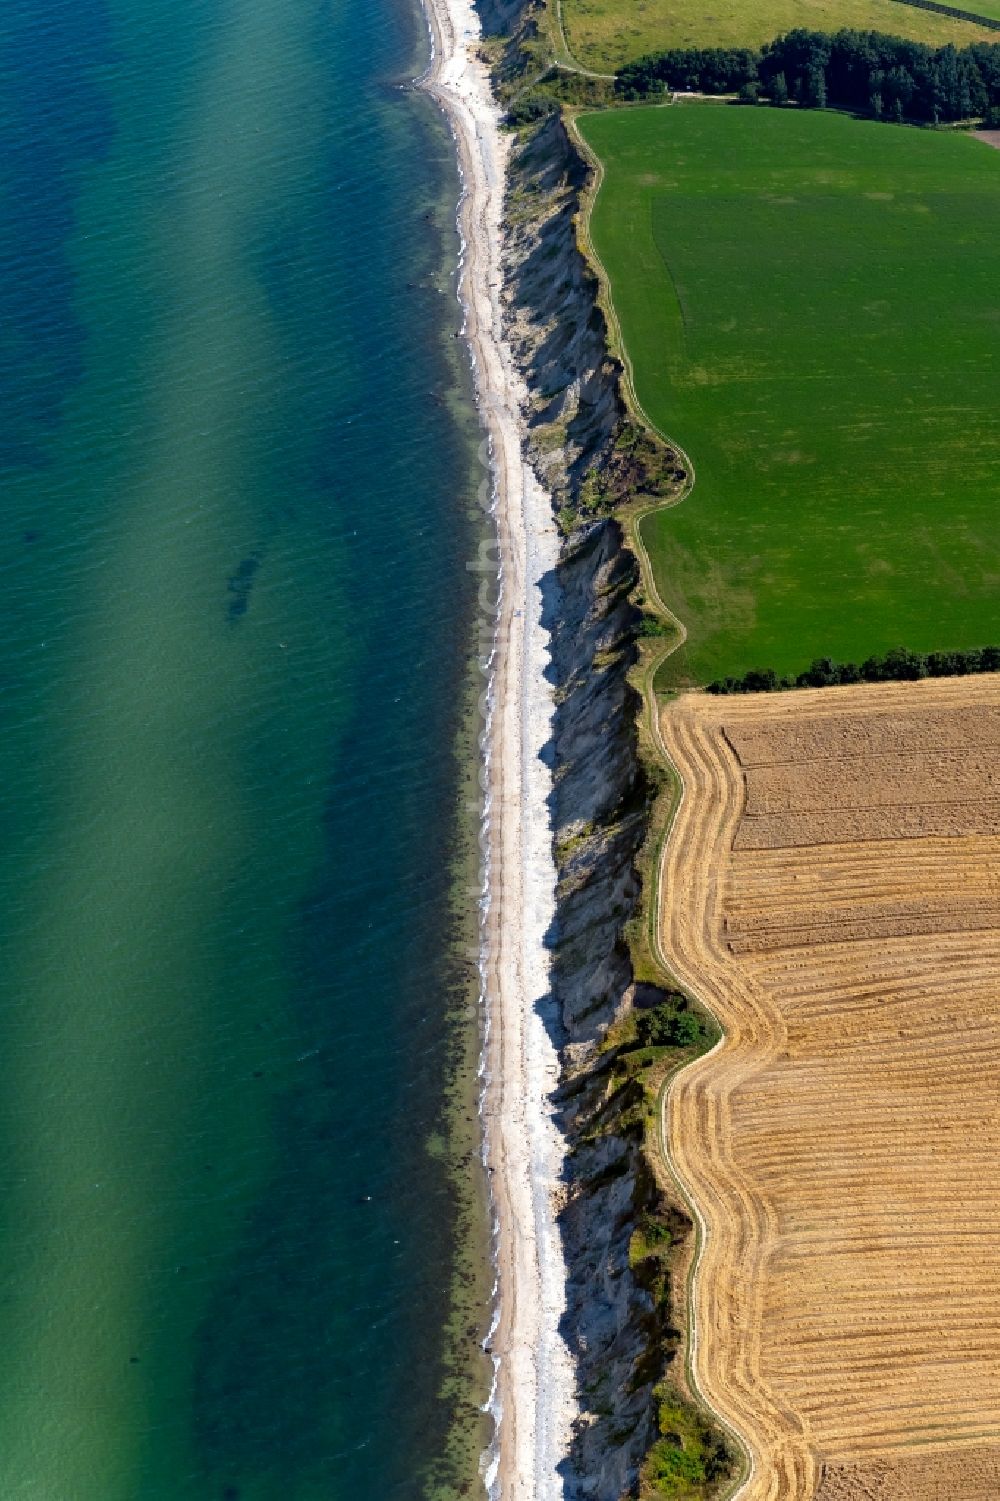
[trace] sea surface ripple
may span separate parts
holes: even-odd
[[[454,362],[453,211],[458,191],[450,142],[429,101],[397,87],[424,62],[422,22],[405,0],[6,0],[0,26],[0,529],[0,728],[3,828],[0,913],[0,1497],[12,1501],[372,1501],[415,1496],[449,1418],[437,1395],[456,1234],[454,1197],[435,1140],[460,1008],[446,961],[459,768],[455,753],[469,638],[473,422]]]

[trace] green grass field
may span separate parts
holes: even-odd
[[[585,115],[579,128],[606,168],[591,222],[592,241],[608,272],[638,397],[652,421],[688,451],[698,478],[689,499],[642,522],[661,593],[690,629],[689,644],[668,663],[662,683],[772,666],[781,672],[799,669],[820,654],[853,661],[902,643],[921,651],[983,645],[1000,637],[1000,153],[966,136],[860,121],[841,114],[692,104]]]
[[[803,26],[817,30],[835,30],[843,26],[874,29],[928,43],[962,46],[977,40],[1000,41],[1000,33],[932,13],[892,0],[560,0],[563,28],[570,52],[582,66],[599,71],[613,71],[627,61],[673,46],[759,45],[794,27]],[[956,0],[957,7],[1000,20],[1000,0]]]

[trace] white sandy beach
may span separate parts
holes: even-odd
[[[550,501],[523,456],[525,391],[502,332],[500,304],[503,192],[508,141],[501,133],[485,67],[476,54],[481,29],[471,0],[424,0],[433,38],[434,60],[422,84],[443,107],[457,144],[465,191],[460,213],[465,250],[461,288],[480,410],[490,438],[501,565],[501,599],[491,684],[488,747],[488,882],[484,934],[484,989],[487,1011],[484,1109],[487,1153],[497,1230],[498,1310],[491,1345],[496,1371],[496,1439],[485,1464],[491,1496],[507,1501],[555,1501],[564,1494],[557,1468],[567,1453],[575,1411],[573,1364],[558,1327],[565,1305],[565,1269],[553,1202],[564,1162],[564,1141],[554,1125],[549,1097],[558,1077],[558,1057],[538,1007],[549,991],[549,956],[543,940],[554,913],[555,872],[548,805],[552,777],[538,755],[550,737],[554,694],[544,675],[549,652],[538,582],[557,563],[558,541]]]

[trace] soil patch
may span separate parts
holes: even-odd
[[[824,1475],[815,1501],[995,1501],[1000,1494],[1000,1448],[990,1446],[966,1450],[959,1465],[951,1454],[934,1454],[866,1465],[832,1466]]]

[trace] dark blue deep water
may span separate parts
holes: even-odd
[[[428,101],[396,86],[424,60],[423,26],[411,0],[4,0],[0,15],[0,787],[0,1497],[22,1501],[377,1501],[418,1496],[450,1417],[437,1395],[456,1235],[455,1206],[436,1139],[461,1005],[448,963],[449,863],[455,853],[459,729],[470,625],[472,415],[454,367],[457,310],[447,277],[457,185],[450,142]]]

